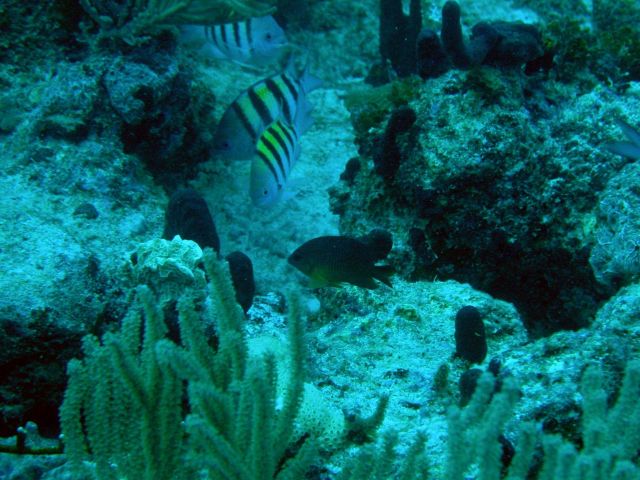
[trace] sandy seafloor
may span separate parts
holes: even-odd
[[[361,83],[371,63],[377,60],[377,1],[368,0],[348,5],[334,0],[317,4],[317,22],[328,24],[324,30],[294,32],[290,39],[307,52],[312,73],[325,81],[323,86],[310,94],[315,124],[302,138],[302,154],[291,175],[287,198],[269,210],[256,209],[248,199],[248,163],[208,160],[199,164],[188,185],[199,191],[209,204],[220,238],[222,255],[241,249],[253,260],[258,295],[246,322],[251,346],[258,352],[265,337],[281,342],[285,334],[284,317],[275,298],[292,290],[300,292],[308,312],[308,382],[318,389],[316,411],[304,413],[330,425],[339,411],[372,412],[381,393],[389,394],[390,402],[381,430],[400,433],[399,453],[403,454],[418,431],[425,432],[434,478],[440,478],[447,436],[446,410],[458,401],[457,380],[468,365],[454,357],[454,315],[464,305],[476,305],[486,320],[489,354],[482,368],[494,357],[521,385],[522,397],[512,421],[507,424],[507,436],[520,419],[539,419],[545,410],[572,418],[581,398],[577,387],[585,364],[607,358],[610,364],[622,363],[638,355],[639,284],[631,282],[602,306],[592,325],[574,332],[560,332],[537,339],[530,338],[514,306],[457,281],[435,278],[412,283],[396,275],[392,287],[368,291],[351,286],[319,291],[308,290],[306,278],[287,263],[286,257],[304,241],[317,236],[364,232],[340,232],[340,218],[331,212],[328,190],[337,183],[347,161],[358,155],[355,134],[343,99],[347,90]],[[168,195],[134,155],[124,155],[113,135],[92,133],[80,142],[37,135],[35,125],[42,120],[50,89],[60,88],[56,81],[71,64],[42,65],[40,71],[16,74],[10,81],[16,97],[30,106],[14,127],[0,135],[0,262],[0,311],[26,322],[32,311],[49,308],[61,324],[77,328],[104,309],[114,291],[131,288],[130,256],[141,244],[161,237]],[[213,118],[218,118],[239,92],[260,78],[261,74],[221,60],[199,59],[191,52],[180,52],[194,61],[199,88],[210,88],[216,100]],[[634,82],[622,97],[601,86],[568,105],[578,117],[599,105],[639,121],[640,86]],[[463,7],[466,27],[481,20],[506,19],[537,23],[537,13],[505,1],[472,1]],[[0,478],[63,478],[61,472],[47,472],[48,461],[33,477],[17,476],[30,460],[6,456],[0,457]],[[335,447],[335,439],[328,433],[323,467],[329,479],[358,448]],[[590,120],[598,139],[620,136],[614,125],[601,122],[606,115],[600,111]],[[88,201],[100,212],[97,220],[73,215],[75,208]],[[450,371],[445,387],[434,388],[435,373],[445,363]],[[89,258],[100,263],[100,277],[89,278],[85,270]],[[439,5],[428,5],[423,12],[433,23],[439,23]],[[126,293],[113,302],[114,315],[125,312]],[[406,237],[395,237],[394,249],[407,250]],[[4,69],[3,80],[10,78],[11,69]],[[597,151],[582,142],[579,148]],[[87,294],[87,285],[100,286]]]

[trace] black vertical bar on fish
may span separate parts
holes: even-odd
[[[247,117],[245,113],[237,102],[233,102],[231,107],[243,126],[254,142],[258,139],[258,132],[255,131],[251,123]]]
[[[233,30],[234,38],[236,46],[240,48],[242,47],[241,43],[240,34],[240,26],[239,22],[235,22],[231,25],[233,26]]]
[[[263,136],[265,145],[269,150],[277,163],[281,173],[281,177],[283,181],[287,176],[286,172],[283,165],[281,156],[274,145]],[[268,131],[281,145],[281,140],[278,140],[279,136],[277,132],[274,128],[269,128]],[[276,176],[276,182],[278,179]]]
[[[271,114],[267,106],[261,98],[257,94],[255,91],[255,87],[253,87],[248,90],[248,95],[252,105],[254,109],[258,114],[265,125],[269,125],[274,120],[271,116]]]
[[[252,25],[252,19],[250,18],[246,20],[245,19],[245,24],[247,39],[248,45],[251,50],[253,50]]]
[[[286,141],[282,134],[286,135],[287,128],[283,128],[282,122],[280,123],[278,128],[273,128],[272,133],[281,148],[283,152],[288,153],[290,150],[289,145]],[[287,164],[289,164],[289,160],[287,157]]]
[[[293,83],[286,73],[281,74],[281,78],[287,89],[290,95],[293,99],[293,103],[296,107],[296,112],[298,105],[298,90],[296,89],[296,85],[299,86],[298,82]],[[294,113],[289,110],[289,116],[285,118],[292,124],[295,122],[293,117]],[[285,96],[286,92],[282,92]],[[288,107],[288,101],[287,104]]]
[[[276,83],[272,78],[265,79],[265,84],[268,89],[281,104],[283,112],[285,117],[288,121],[292,121],[292,112],[291,114],[289,103],[285,97],[284,94]]]
[[[221,40],[221,44],[220,48],[229,56],[231,52],[228,36],[229,32],[228,33],[227,29],[232,27],[228,24],[222,24],[221,26],[220,24]]]
[[[286,73],[283,73],[281,76],[284,82],[292,96],[294,100],[294,103],[297,102],[298,96],[298,91],[294,85],[294,81],[293,83]]]
[[[279,183],[278,180],[278,176],[274,166],[272,164],[270,160],[264,152],[259,149],[258,149],[257,153],[261,159],[269,169],[271,172],[275,180]]]

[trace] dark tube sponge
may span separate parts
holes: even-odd
[[[235,251],[227,255],[226,259],[229,265],[229,269],[231,276],[232,283],[236,293],[236,300],[246,314],[252,304],[255,293],[255,283],[252,263],[249,257],[245,254],[239,251]]]
[[[402,161],[402,154],[397,144],[397,136],[402,133],[408,131],[415,122],[417,117],[415,112],[409,106],[401,106],[392,113],[385,130],[380,150],[374,157],[375,171],[385,179],[385,181],[389,181],[393,179]]]
[[[417,64],[417,72],[420,77],[424,79],[429,78],[436,78],[448,71],[451,63],[436,31],[426,28],[419,33],[416,46]]]
[[[464,42],[460,20],[461,13],[459,5],[454,1],[447,1],[443,7],[442,14],[441,37],[443,46],[453,63],[455,67],[462,69],[470,68],[474,63],[470,57]]]
[[[472,363],[481,363],[487,355],[487,345],[484,325],[479,310],[472,306],[465,306],[457,312],[455,322],[455,332],[456,354]]]
[[[202,248],[210,247],[219,254],[220,248],[220,241],[210,212],[206,202],[199,193],[192,189],[187,188],[176,191],[171,197],[165,216],[165,226],[163,234],[163,238],[170,240],[176,235],[180,235],[184,239],[192,240]]]
[[[416,72],[416,40],[421,28],[421,8],[419,0],[410,0],[409,15],[404,15],[402,7],[402,0],[380,0],[380,52],[383,58],[389,60],[394,70],[399,77],[406,77]]]

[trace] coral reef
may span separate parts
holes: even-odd
[[[529,102],[523,92],[522,73],[504,72],[486,77],[472,71],[461,75],[450,72],[436,85],[426,84],[417,90],[420,100],[409,100],[408,105],[416,112],[418,128],[398,146],[402,161],[392,182],[380,182],[375,169],[375,146],[385,125],[385,119],[365,133],[357,127],[361,169],[350,187],[338,185],[332,191],[332,209],[341,216],[342,231],[362,232],[374,226],[385,226],[399,242],[394,266],[412,279],[454,278],[514,303],[522,315],[526,326],[534,334],[585,326],[593,319],[599,302],[607,296],[606,289],[596,283],[589,260],[590,232],[585,230],[597,198],[596,194],[627,160],[608,156],[593,147],[606,139],[591,128],[594,109],[601,120],[607,117],[608,108],[593,107],[612,94],[603,89],[573,100],[573,111],[589,113],[582,119],[568,109],[556,116],[546,116],[544,100],[536,98]],[[540,121],[530,122],[531,114],[540,116]],[[566,140],[572,145],[570,151],[563,145]],[[532,80],[531,88],[542,88]]]
[[[164,338],[167,332],[162,313],[149,288],[138,288],[138,304],[132,307],[118,332],[107,335],[100,341],[92,336],[83,340],[84,359],[69,362],[70,379],[60,413],[67,456],[79,472],[86,468],[83,459],[94,460],[97,479],[108,479],[123,475],[147,479],[167,479],[190,478],[202,469],[215,478],[226,478],[232,471],[239,478],[251,479],[262,478],[295,479],[305,471],[313,457],[313,440],[303,438],[294,452],[288,450],[303,391],[303,324],[293,302],[289,304],[289,361],[284,392],[276,392],[276,379],[280,376],[273,355],[255,359],[248,356],[242,313],[235,302],[232,285],[223,265],[208,250],[203,258],[207,274],[212,283],[211,296],[214,311],[206,310],[205,315],[214,317],[219,344],[215,349],[207,345],[200,316],[195,310],[194,297],[187,292],[179,301],[181,346]],[[188,382],[189,414],[185,417],[182,406],[183,382]],[[184,436],[183,422],[189,439]]]
[[[589,260],[597,280],[615,291],[624,285],[638,278],[640,271],[640,218],[637,213],[640,206],[640,198],[638,194],[638,182],[640,178],[640,166],[635,163],[631,163],[623,168],[608,182],[607,186],[601,194],[596,212],[595,243],[590,255]]]
[[[122,121],[119,127],[119,136],[125,153],[136,154],[145,162],[150,170],[171,187],[176,183],[175,172],[188,172],[191,166],[209,156],[211,146],[204,142],[196,125],[197,108],[194,104],[193,88],[190,81],[190,74],[184,71],[175,58],[174,44],[159,51],[152,47],[142,46],[126,57],[122,57],[105,66],[103,81],[110,107],[118,114]]]
[[[607,465],[593,478],[637,478],[638,319],[640,303],[636,153],[620,131],[621,122],[639,126],[637,1],[509,0],[429,3],[403,0],[321,1],[58,0],[46,2],[8,0],[0,6],[1,159],[0,244],[1,415],[0,477],[12,480],[197,477],[354,479],[571,478],[562,468],[590,470],[602,458]],[[178,41],[180,22],[226,21],[273,10],[289,40],[295,68],[309,67],[325,84],[309,94],[315,122],[301,140],[303,153],[290,178],[291,196],[271,209],[254,209],[248,193],[249,164],[211,157],[212,136],[223,113],[241,91],[274,72],[205,57]],[[338,236],[358,239],[358,247],[393,265],[392,285],[369,290],[353,285],[308,290],[306,279],[286,262],[296,248],[311,238]],[[56,413],[65,384],[63,366],[73,356],[63,413],[66,453],[57,438]],[[174,209],[186,187],[191,210]]]

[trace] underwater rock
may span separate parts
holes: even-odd
[[[385,225],[399,241],[395,254],[404,260],[398,264],[400,275],[413,280],[454,279],[513,303],[520,313],[527,329],[535,336],[562,329],[577,329],[588,325],[594,317],[600,302],[607,297],[607,289],[597,283],[589,259],[593,221],[592,210],[604,185],[628,160],[599,151],[596,146],[612,139],[596,127],[608,114],[596,106],[611,100],[611,95],[603,91],[580,96],[562,115],[533,123],[521,89],[523,75],[514,70],[501,72],[498,77],[504,97],[495,102],[483,98],[484,92],[468,87],[467,76],[451,72],[441,79],[424,83],[418,91],[420,98],[410,102],[421,128],[411,128],[406,152],[391,182],[382,183],[373,165],[375,148],[360,148],[362,169],[348,188],[342,182],[331,192],[333,205],[339,213],[341,231],[366,231],[376,225]],[[360,130],[356,142],[365,146],[372,145],[384,123],[379,123],[367,132]]]
[[[191,188],[177,190],[171,197],[165,215],[165,222],[163,238],[171,240],[177,235],[186,240],[191,240],[197,243],[203,249],[208,247],[213,249],[216,253],[220,253],[220,241],[210,212],[206,202],[200,194]]]
[[[344,181],[348,184],[352,184],[356,176],[361,169],[360,160],[356,157],[350,159],[345,166],[344,171],[340,174],[340,179]]]
[[[89,220],[94,220],[98,218],[99,214],[96,208],[92,203],[84,202],[77,207],[72,214],[76,217],[81,217],[85,218]]]
[[[27,421],[35,422],[43,436],[54,437],[59,434],[58,411],[66,385],[66,365],[69,360],[77,356],[80,350],[81,339],[85,332],[80,329],[64,326],[56,320],[49,310],[36,311],[30,319],[22,320],[17,315],[12,316],[5,310],[0,313],[0,437],[14,436],[17,428],[25,425]]]
[[[475,42],[477,38],[497,38],[482,60],[482,64],[499,67],[517,67],[532,61],[542,56],[544,52],[541,34],[536,26],[527,24],[500,21],[489,23],[481,22],[473,27],[470,41]]]
[[[38,136],[57,138],[75,142],[85,139],[89,133],[95,110],[100,98],[100,90],[99,77],[83,65],[75,63],[61,63],[56,68],[56,73],[47,84],[45,88],[34,89],[33,95],[38,104],[38,108],[28,116],[34,132]]]
[[[232,282],[236,293],[236,300],[246,314],[252,304],[255,293],[255,285],[252,262],[247,255],[239,251],[235,251],[226,256],[229,267]]]
[[[208,147],[201,141],[194,123],[194,115],[192,103],[192,87],[188,71],[179,65],[174,50],[161,48],[141,47],[127,56],[118,58],[108,68],[103,79],[110,105],[123,121],[120,127],[120,136],[125,153],[135,153],[141,158],[152,172],[171,183],[176,182],[167,173],[179,171],[184,174],[193,165],[208,158]]]
[[[614,291],[640,277],[640,165],[635,162],[627,165],[616,175],[612,177],[600,197],[596,211],[595,244],[590,253],[589,262],[599,283]]]
[[[624,337],[636,339],[640,339],[640,323],[637,321],[640,316],[640,284],[634,283],[620,289],[611,299],[600,308],[592,325],[594,329],[600,330],[606,333],[612,333]]]
[[[112,107],[125,123],[132,125],[141,124],[149,115],[155,104],[169,93],[166,76],[172,77],[176,75],[175,69],[177,65],[171,65],[172,69],[163,74],[155,71],[143,63],[136,63],[120,58],[113,63],[106,72],[104,79],[104,84],[107,91],[109,101]]]

